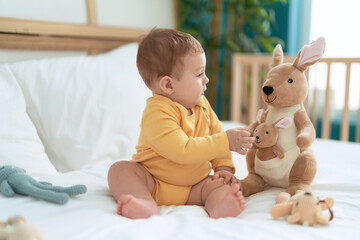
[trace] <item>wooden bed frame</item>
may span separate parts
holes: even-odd
[[[233,54],[232,79],[231,108],[231,121],[239,121],[247,124],[255,121],[256,113],[260,108],[267,108],[262,102],[260,93],[264,75],[268,71],[268,67],[271,62],[272,56],[267,55]],[[337,63],[343,63],[346,67],[344,108],[342,114],[342,118],[340,134],[340,140],[344,141],[348,141],[349,137],[349,98],[350,82],[351,66],[355,63],[360,63],[360,58],[324,58],[319,61],[327,64],[327,75],[325,96],[324,103],[324,109],[322,119],[322,133],[321,138],[328,139],[330,135],[330,90],[331,68],[332,64]],[[311,110],[308,103],[309,99],[306,100],[305,104],[311,119],[315,127],[318,118],[316,109],[317,93],[317,89],[310,89],[313,93],[313,97],[312,106]],[[360,106],[357,111],[357,115],[355,141],[360,143]],[[292,62],[295,58],[284,56],[284,62]],[[306,73],[309,81],[309,71],[311,71],[311,67]],[[244,79],[250,79],[250,85],[248,81]]]
[[[86,51],[91,55],[108,51],[124,44],[137,41],[141,35],[146,33],[148,29],[125,28],[101,26],[97,25],[97,21],[96,0],[87,0],[87,8],[88,24],[75,24],[41,21],[29,20],[12,18],[0,17],[0,49],[42,50],[75,51]]]

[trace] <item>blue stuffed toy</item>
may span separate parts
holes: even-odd
[[[52,202],[59,204],[65,204],[69,200],[69,196],[74,196],[80,194],[86,193],[86,186],[81,184],[69,187],[54,186],[50,183],[44,182],[39,182],[27,175],[25,170],[14,166],[0,166],[0,192],[9,197],[13,197],[15,193],[26,195]]]

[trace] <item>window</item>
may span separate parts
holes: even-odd
[[[326,37],[326,45],[324,57],[360,58],[360,1],[356,0],[311,0],[311,7],[310,40],[315,40],[320,36]],[[342,120],[342,110],[344,105],[345,93],[346,69],[346,64],[335,63],[331,65],[330,83],[331,91],[330,109],[331,117],[331,138],[339,139],[339,126]],[[311,68],[310,73],[310,104],[315,105],[318,118],[317,125],[317,134],[319,137],[322,121],[322,117],[326,85],[327,71],[327,64],[323,63],[318,63]],[[350,128],[349,132],[351,141],[354,140],[357,112],[360,108],[360,63],[351,64],[350,81],[349,103],[350,117]],[[314,89],[316,89],[316,105],[313,99],[315,93]]]

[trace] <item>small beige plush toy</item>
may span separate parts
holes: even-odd
[[[32,224],[26,222],[26,220],[22,217],[10,217],[7,222],[0,222],[0,239],[3,240],[43,240],[44,238],[41,230],[36,226]]]
[[[272,159],[276,157],[280,158],[280,159],[284,158],[284,152],[282,148],[277,144],[278,134],[277,128],[289,128],[293,121],[292,118],[288,117],[283,118],[279,120],[273,124],[265,123],[261,117],[264,111],[263,109],[260,109],[258,113],[257,119],[259,124],[255,129],[253,134],[256,140],[255,140],[254,144],[257,149],[256,154],[259,160],[264,161]]]
[[[287,222],[294,224],[299,224],[303,225],[312,226],[317,224],[324,225],[328,224],[328,222],[332,220],[334,215],[331,209],[334,203],[334,199],[329,197],[324,200],[318,200],[312,193],[299,190],[294,196],[290,198],[290,194],[288,194],[288,201],[285,196],[282,196],[281,202],[276,204],[271,208],[270,212],[273,218],[276,219],[280,217],[287,216]],[[328,209],[330,213],[330,217],[322,215],[322,211]]]

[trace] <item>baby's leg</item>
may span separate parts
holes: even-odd
[[[245,208],[245,201],[243,196],[240,190],[240,184],[234,184],[232,185],[223,183],[223,178],[211,180],[211,178],[207,178],[193,187],[188,200],[187,205],[203,205],[209,216],[213,218],[230,217],[235,217],[239,215]]]
[[[205,208],[208,213],[210,217],[214,218],[231,217],[235,217],[239,215],[245,208],[245,200],[240,189],[240,185],[238,184],[231,185],[227,184],[223,184],[223,185],[219,187],[214,189],[210,192],[205,200]],[[211,190],[212,187],[213,186],[208,186]]]
[[[150,194],[154,191],[155,184],[154,179],[148,171],[144,167],[139,164],[126,161],[120,161],[111,166],[108,173],[108,184],[111,192],[118,204],[117,209],[118,214],[132,219],[143,218],[148,218],[154,215],[160,215],[159,210],[156,203]]]

